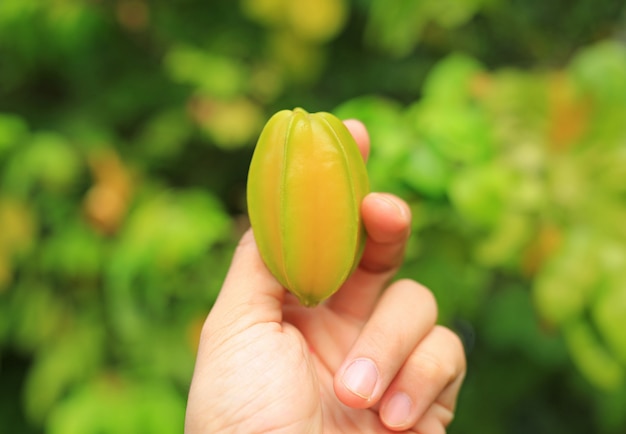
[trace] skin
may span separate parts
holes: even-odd
[[[401,264],[410,231],[411,214],[405,202],[389,193],[371,193],[363,201],[361,211],[368,234],[364,254],[359,266],[342,288],[324,303],[314,308],[305,308],[272,277],[260,257],[250,229],[239,242],[220,294],[203,327],[186,413],[185,433],[399,433],[442,434],[453,418],[456,401],[466,370],[465,354],[459,338],[450,330],[436,324],[437,312],[436,300],[427,288],[412,280],[399,280],[387,286]],[[364,126],[358,121],[345,121],[366,160],[369,150],[369,138]]]

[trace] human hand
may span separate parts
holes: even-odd
[[[363,200],[361,210],[368,237],[360,265],[337,293],[315,308],[305,308],[275,280],[262,262],[250,229],[241,239],[220,293],[203,327],[188,402],[185,425],[186,434],[215,433],[378,433],[401,432],[425,434],[442,434],[452,420],[457,396],[465,374],[465,358],[461,342],[452,331],[436,324],[437,306],[431,291],[412,280],[400,280],[385,288],[402,262],[404,249],[410,230],[410,210],[403,201],[389,194],[372,193]],[[356,121],[345,121],[366,159],[369,149],[369,138],[363,125]]]

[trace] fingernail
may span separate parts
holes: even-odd
[[[383,193],[374,193],[375,197],[379,204],[387,208],[393,212],[399,213],[404,219],[408,218],[407,211],[405,207],[400,204],[391,196],[387,194]]]
[[[396,427],[403,426],[408,420],[410,416],[412,404],[411,399],[405,393],[399,392],[394,395],[391,398],[384,406],[381,411],[382,413],[382,417],[386,424],[391,427]]]
[[[346,388],[356,395],[368,400],[372,397],[378,378],[378,371],[374,363],[368,359],[357,359],[351,363],[344,373],[342,379],[342,381]]]

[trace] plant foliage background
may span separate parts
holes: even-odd
[[[185,404],[200,326],[218,292],[236,241],[246,227],[245,180],[254,142],[265,120],[275,111],[296,106],[364,120],[373,138],[369,169],[374,189],[394,192],[409,202],[414,214],[413,234],[401,274],[422,281],[434,290],[441,308],[440,321],[456,329],[465,338],[470,368],[451,433],[624,433],[626,425],[626,6],[617,0],[351,0],[243,0],[239,1],[157,0],[1,0],[0,5],[0,433],[181,433]]]

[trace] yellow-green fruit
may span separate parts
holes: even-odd
[[[361,255],[365,238],[360,211],[361,201],[370,189],[364,161],[354,139],[343,123],[333,115],[323,112],[309,114],[302,108],[277,112],[267,123],[260,136],[249,168],[247,196],[249,217],[260,253],[267,267],[281,284],[298,297],[301,303],[307,306],[314,306],[337,291],[357,265]]]

